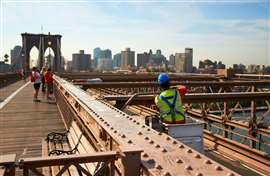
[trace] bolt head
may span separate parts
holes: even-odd
[[[207,159],[207,160],[204,161],[205,164],[212,164],[212,162],[211,161]]]
[[[192,153],[192,151],[193,150],[189,149],[185,152],[190,153]]]
[[[168,151],[164,148],[162,151],[164,153]]]
[[[192,167],[190,165],[186,165],[188,166],[185,166],[185,170],[192,170]]]
[[[196,154],[195,157],[196,158],[200,159],[202,157],[198,154]]]
[[[147,158],[145,157],[148,157],[148,155],[149,154],[145,153],[144,152],[143,157]]]
[[[157,165],[156,169],[161,170],[164,168],[160,165]]]
[[[222,171],[223,170],[221,166],[215,166],[215,170],[220,171]]]
[[[178,159],[177,158],[176,163],[180,163],[179,164],[184,162],[180,159]]]

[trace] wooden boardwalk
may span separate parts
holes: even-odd
[[[23,156],[28,157],[41,156],[42,149],[42,145],[41,141],[49,132],[54,131],[64,131],[64,125],[62,121],[56,103],[47,103],[43,96],[39,95],[41,102],[35,103],[32,98],[33,88],[32,84],[29,84],[23,89],[5,106],[0,110],[0,155],[9,154],[17,154],[17,157]],[[14,85],[10,85],[9,88],[14,90]],[[8,87],[4,89],[8,89]]]

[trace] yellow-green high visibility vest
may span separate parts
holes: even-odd
[[[184,109],[182,105],[180,93],[175,89],[169,89],[164,91],[161,94],[155,98],[155,102],[157,106],[158,106],[160,111],[160,115],[161,121],[173,123],[178,123],[176,122],[185,120]]]

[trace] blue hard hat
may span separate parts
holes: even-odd
[[[165,83],[169,83],[169,78],[167,74],[163,73],[161,73],[160,75],[159,73],[158,79],[158,83],[161,85]]]

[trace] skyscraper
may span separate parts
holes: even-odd
[[[193,64],[193,49],[191,48],[185,48],[186,58],[185,72],[190,73],[192,72]]]
[[[138,53],[137,56],[137,66],[138,68],[142,67],[146,68],[148,63],[150,59],[150,54],[149,54],[146,52],[142,53]]]
[[[161,50],[156,50],[156,53],[154,54],[153,55],[151,49],[150,51],[150,60],[149,62],[151,66],[156,67],[160,67],[164,65],[166,66],[167,65],[167,61],[165,56],[161,53]]]
[[[176,72],[182,72],[191,73],[193,68],[193,49],[191,48],[185,48],[185,53],[176,53],[175,56],[175,66]]]
[[[106,59],[112,59],[112,54],[110,49],[106,49],[104,50],[100,50],[100,53],[99,58]]]
[[[22,68],[23,60],[22,61],[23,57],[19,54],[21,54],[21,51],[22,47],[20,46],[15,46],[10,52],[11,63],[11,67],[15,70],[20,70],[18,69]]]
[[[97,48],[95,48],[93,52],[94,58],[93,57],[94,60],[93,67],[97,67],[98,58],[100,58],[100,54],[101,50],[98,46]]]
[[[113,68],[120,68],[121,66],[121,53],[118,53],[114,55],[113,60]]]
[[[72,71],[86,71],[90,70],[91,66],[91,56],[90,54],[86,54],[85,55],[84,50],[80,50],[79,53],[72,54]]]
[[[126,48],[125,51],[121,51],[121,69],[128,69],[130,67],[134,67],[135,65],[135,52],[130,50],[130,48]]]
[[[106,71],[111,70],[112,70],[112,59],[108,59],[104,58],[103,60],[103,58],[99,58],[98,61],[97,69],[103,71],[104,70],[108,70]]]
[[[175,66],[175,57],[172,53],[169,57],[169,64],[173,66]]]
[[[186,55],[185,53],[184,53],[176,53],[175,56],[175,68],[176,72],[185,72]]]

